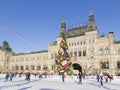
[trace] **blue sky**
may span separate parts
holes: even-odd
[[[5,39],[9,44],[13,50],[14,52],[18,53],[20,52],[37,51],[44,49],[47,49],[49,43],[51,43],[55,41],[57,36],[58,36],[60,29],[62,17],[64,17],[65,21],[67,25],[67,29],[75,24],[80,23],[84,24],[82,25],[87,25],[88,21],[89,12],[91,8],[92,8],[94,16],[95,16],[95,23],[99,30],[100,34],[103,33],[107,36],[109,32],[114,32],[115,36],[115,40],[120,40],[120,0],[0,0],[0,46]],[[17,35],[14,34],[18,33],[17,34]]]

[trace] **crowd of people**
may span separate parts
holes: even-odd
[[[6,72],[4,80],[4,82],[12,81],[11,82],[13,81],[13,78],[15,78],[17,74],[12,72],[8,73],[10,72]],[[30,72],[26,72],[25,74],[20,73],[19,72],[18,77],[23,77],[21,76],[25,75],[25,80],[29,82],[30,82],[30,78],[31,74]],[[39,79],[43,78],[43,75],[41,74],[35,74],[34,75],[36,78],[36,75],[40,76],[39,77]],[[46,76],[45,77],[46,79]]]
[[[17,76],[15,74],[11,72],[12,73],[8,73],[8,71],[5,76],[5,78],[4,82],[9,81],[13,82],[12,81],[14,76]]]
[[[102,88],[103,86],[103,79],[104,81],[104,82],[108,83],[109,81],[110,83],[112,79],[113,81],[113,76],[111,75],[106,75],[102,73],[101,74],[97,74],[96,76],[97,82],[99,82]],[[10,72],[11,73],[6,73],[5,77],[4,82],[11,81],[12,83],[14,76],[15,78],[17,74],[16,73]],[[27,72],[24,74],[21,73],[17,76],[22,77],[24,75],[26,81],[30,82],[31,73],[29,72]],[[84,76],[80,71],[77,76],[78,80],[78,83],[81,84],[82,84],[82,80],[86,78]],[[39,79],[43,78],[43,75],[44,75],[44,78],[47,78],[47,74],[35,74],[31,74],[34,75],[36,78],[36,75]],[[65,77],[64,72],[62,75],[61,73],[62,82],[65,82]]]

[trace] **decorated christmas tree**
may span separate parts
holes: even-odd
[[[65,33],[61,33],[60,38],[61,36],[61,43],[60,41],[59,49],[57,54],[55,54],[55,62],[54,71],[60,73],[58,74],[65,73],[65,71],[68,75],[72,75],[73,73],[72,66],[71,57],[69,53],[68,52],[68,46],[66,40]]]

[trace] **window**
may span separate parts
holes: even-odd
[[[71,46],[71,43],[69,43],[69,46]]]
[[[75,50],[74,54],[75,58],[77,56],[77,52]]]
[[[81,40],[81,44],[82,46],[82,42]]]
[[[27,64],[25,67],[26,70],[29,70],[29,66]]]
[[[117,49],[116,52],[116,54],[120,54],[120,49]]]
[[[83,56],[86,56],[86,50],[83,51]]]
[[[117,69],[120,69],[120,61],[118,61],[117,64]]]
[[[100,63],[101,69],[109,69],[109,62],[108,61],[104,62],[106,61]]]
[[[40,70],[41,68],[41,66],[37,66],[37,70]]]
[[[85,40],[84,43],[85,45]]]
[[[76,42],[74,44],[76,47]]]
[[[16,66],[16,70],[19,70],[19,66]]]
[[[31,70],[35,70],[35,66],[33,65],[31,65]]]
[[[43,68],[43,70],[47,70],[48,69],[47,65],[44,65]]]
[[[99,50],[99,54],[102,55],[103,55],[103,48],[100,48]]]
[[[73,42],[72,45],[73,47]]]
[[[81,56],[81,51],[79,51],[78,54],[78,56]]]
[[[23,70],[23,66],[20,66],[20,70]]]
[[[109,47],[105,48],[105,54],[109,54],[109,48],[107,48]]]

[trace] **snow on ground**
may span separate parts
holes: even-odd
[[[74,77],[68,76],[65,78],[65,82],[62,82],[61,76],[56,75],[54,76],[48,75],[47,78],[45,78],[39,79],[37,75],[37,77],[33,76],[31,76],[31,78],[30,82],[26,81],[25,80],[25,76],[19,77],[18,76],[14,78],[13,77],[13,82],[7,81],[8,82],[4,82],[4,76],[6,75],[0,75],[0,90],[120,90],[120,77],[119,79],[117,78],[113,79],[112,82],[105,83],[105,80],[103,84],[104,84],[103,89],[100,85],[100,82],[97,82],[95,78],[88,77],[85,79],[84,79],[82,84],[79,84],[78,81],[77,77],[75,75]]]

